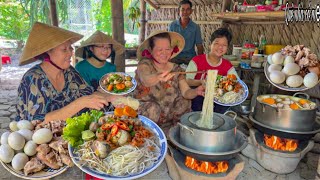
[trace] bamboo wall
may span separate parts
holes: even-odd
[[[233,37],[232,44],[242,44],[244,40],[248,40],[252,42],[258,42],[259,37],[262,33],[265,35],[267,40],[267,44],[276,44],[291,45],[302,44],[308,47],[320,57],[320,28],[317,24],[313,22],[314,23],[292,23],[287,26],[286,24],[229,24],[230,30],[232,31]],[[193,13],[191,17],[193,21],[202,21],[199,25],[201,29],[202,35],[204,42],[205,51],[209,52],[210,38],[212,32],[221,26],[221,24],[209,24],[215,22],[221,22],[212,18],[211,13],[219,13],[221,10],[221,1],[215,1],[210,5],[194,5],[194,9]],[[163,8],[156,11],[148,12],[147,15],[147,20],[158,21],[162,21],[162,23],[151,24],[147,23],[147,31],[146,35],[148,35],[154,30],[166,30],[168,27],[168,23],[178,18],[178,8]],[[251,1],[250,3],[255,3],[255,1]],[[314,5],[315,1],[311,4]]]
[[[191,16],[192,20],[195,21],[203,21],[201,22],[203,23],[199,24],[201,30],[202,36],[204,42],[204,46],[206,51],[207,52],[210,45],[210,37],[214,29],[216,29],[220,27],[221,22],[213,19],[215,18],[211,17],[212,12],[213,13],[219,13],[221,9],[221,5],[220,1],[217,1],[210,5],[197,5],[193,6],[193,12]],[[151,24],[147,23],[147,28],[146,26],[147,31],[146,36],[148,36],[152,31],[157,30],[167,30],[168,28],[169,22],[178,19],[179,15],[179,13],[178,8],[162,8],[164,9],[159,9],[156,11],[148,12],[147,15],[147,20],[158,21],[167,21],[163,23]],[[210,22],[216,22],[220,23],[220,24],[210,24]],[[205,21],[209,21],[206,25]]]

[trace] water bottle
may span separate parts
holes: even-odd
[[[266,43],[266,39],[264,35],[261,35],[259,39],[259,54],[264,54],[265,50]]]

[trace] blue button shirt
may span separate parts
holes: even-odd
[[[183,50],[177,57],[190,58],[192,58],[197,55],[196,54],[195,49],[195,45],[202,44],[202,41],[200,27],[190,19],[190,20],[186,28],[183,28],[180,23],[180,19],[178,19],[169,24],[169,29],[167,30],[176,32],[180,34],[184,37],[185,41],[185,46]]]

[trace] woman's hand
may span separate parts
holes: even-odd
[[[81,101],[82,105],[84,105],[85,108],[95,109],[98,110],[102,109],[105,105],[108,105],[108,102],[106,98],[102,95],[97,94],[94,94],[90,95],[81,97]]]
[[[174,73],[170,73],[170,71],[165,71],[167,72],[164,72],[158,75],[158,78],[160,82],[166,82],[172,78],[172,77],[176,75]]]
[[[205,88],[202,84],[200,87],[199,85],[196,89],[197,95],[202,96],[206,95],[205,94]]]

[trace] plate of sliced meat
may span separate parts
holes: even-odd
[[[74,166],[68,152],[67,142],[61,137],[62,129],[65,123],[64,121],[53,121],[46,124],[42,124],[38,121],[31,122],[24,120],[12,123],[12,127],[13,127],[15,123],[17,128],[13,128],[9,131],[4,133],[1,135],[0,158],[0,162],[6,170],[7,170],[12,174],[20,178],[27,179],[48,179],[56,176],[66,171],[69,167]]]
[[[12,165],[5,163],[1,161],[1,163],[5,169],[9,171],[12,174],[18,177],[25,179],[30,179],[34,180],[39,179],[47,179],[52,178],[64,172],[68,169],[68,166],[64,166],[58,169],[53,169],[43,164],[42,163],[39,159],[35,158],[31,158],[31,159],[25,167],[24,171],[18,171],[14,169],[13,169]],[[32,172],[36,171],[38,172],[34,173]]]

